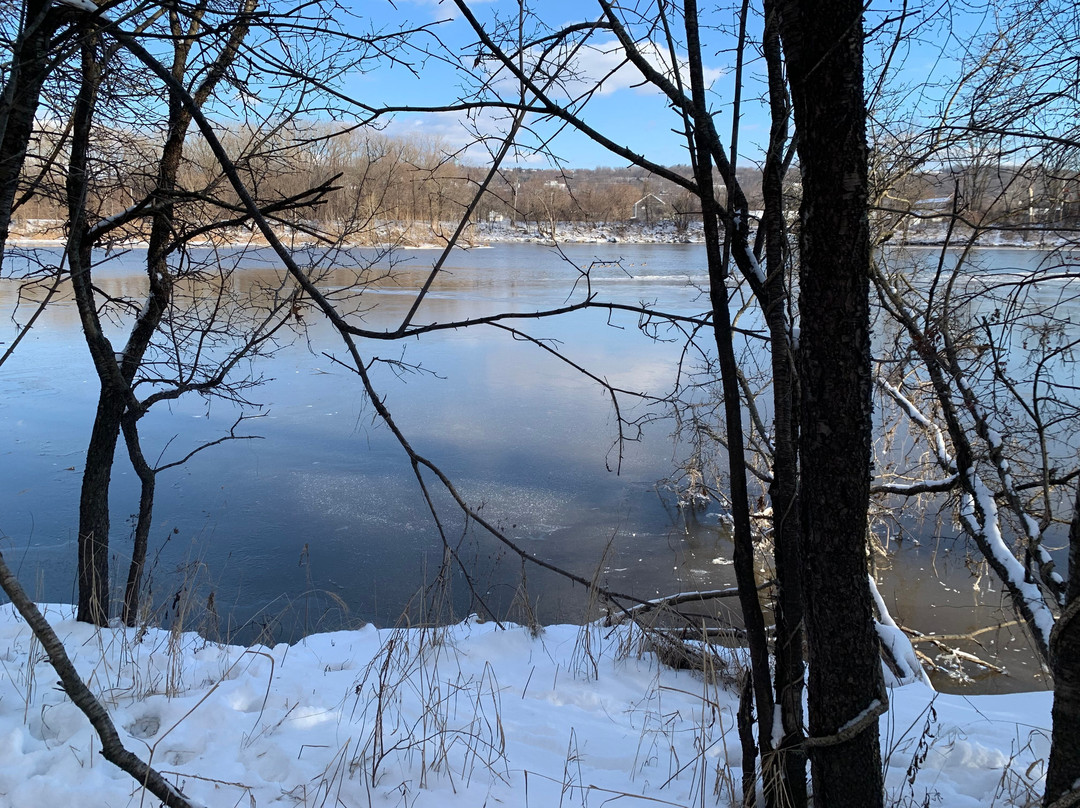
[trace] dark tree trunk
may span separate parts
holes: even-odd
[[[801,334],[799,339],[801,497],[805,617],[809,654],[808,696],[811,770],[816,806],[881,806],[884,799],[877,718],[884,692],[867,575],[866,544],[872,417],[868,286],[867,155],[863,87],[862,4],[854,0],[779,0],[781,30],[791,87],[803,189],[800,243],[800,299]]]
[[[91,247],[87,234],[88,157],[96,96],[102,69],[96,57],[96,39],[88,33],[83,41],[81,81],[73,114],[72,138],[66,185],[69,222],[67,253],[73,288],[84,332],[101,384],[101,392],[83,474],[78,535],[78,584],[77,619],[104,626],[108,619],[108,568],[109,512],[108,490],[124,399],[111,345],[102,330],[95,305],[91,273]]]
[[[85,461],[80,499],[78,568],[79,572],[78,620],[103,625],[107,623],[109,614],[109,567],[108,560],[110,519],[108,494],[124,403],[123,397],[102,389]]]
[[[783,732],[781,744],[783,786],[790,808],[803,808],[807,803],[806,772],[807,757],[803,747],[803,694],[805,677],[801,555],[802,531],[798,505],[798,448],[797,375],[789,328],[790,295],[786,278],[788,250],[784,208],[783,182],[787,167],[785,156],[788,140],[789,102],[784,75],[775,1],[765,0],[763,47],[768,69],[771,129],[762,180],[765,209],[761,226],[765,241],[765,282],[764,315],[769,328],[773,379],[774,425],[773,479],[768,490],[773,510],[774,556],[778,588],[774,611],[776,628],[774,685],[776,703],[780,706]]]
[[[0,263],[8,235],[16,196],[37,109],[41,89],[50,67],[51,55],[50,41],[60,22],[62,11],[44,0],[26,0],[24,27],[13,49],[9,79],[0,96]]]
[[[1078,490],[1069,536],[1069,577],[1065,608],[1052,633],[1050,646],[1051,666],[1055,684],[1052,718],[1052,742],[1043,805],[1049,807],[1072,791],[1074,799],[1063,804],[1076,805],[1080,800],[1076,784],[1080,779],[1080,732],[1076,731],[1080,723],[1080,620],[1077,616],[1080,611],[1080,490]]]
[[[153,196],[151,230],[147,252],[148,297],[118,357],[100,326],[90,274],[89,245],[84,243],[86,233],[85,186],[72,185],[71,175],[85,178],[87,146],[95,92],[102,67],[93,58],[93,41],[84,48],[83,83],[76,121],[68,194],[73,237],[81,256],[77,278],[73,269],[73,284],[87,342],[101,383],[98,410],[87,455],[80,508],[79,601],[78,619],[102,624],[108,617],[108,567],[109,485],[116,447],[123,424],[132,462],[142,484],[132,557],[125,589],[123,613],[125,623],[133,621],[139,606],[139,595],[152,519],[156,472],[146,463],[139,446],[137,422],[144,408],[135,398],[132,384],[171,301],[174,279],[167,260],[176,246],[175,190],[191,115],[176,92],[169,95],[169,132],[158,163],[158,175]],[[196,106],[205,103],[236,57],[249,26],[246,15],[254,9],[254,0],[247,0],[217,57],[211,62],[193,96]],[[177,31],[170,74],[179,82],[188,72],[194,36],[181,37]]]
[[[92,266],[86,209],[88,156],[96,95],[103,68],[97,57],[97,38],[88,35],[83,48],[82,81],[75,108],[67,190],[70,227],[68,253],[74,292],[85,339],[99,379],[100,393],[83,472],[79,516],[78,601],[77,620],[104,625],[109,619],[109,580],[110,480],[123,419],[138,410],[131,385],[169,301],[172,282],[165,262],[172,218],[171,200],[160,206],[152,226],[147,258],[150,292],[146,303],[119,358],[101,325],[91,271]],[[171,199],[186,120],[182,126],[174,126],[159,165],[159,192]],[[151,511],[141,501],[140,508],[140,527],[148,532]],[[143,494],[148,493],[144,480]]]
[[[156,472],[146,461],[142,451],[138,430],[136,413],[127,413],[123,419],[122,428],[130,460],[140,480],[140,500],[135,529],[131,560],[124,595],[122,618],[125,625],[134,627],[138,615],[141,599],[142,579],[147,555],[150,530],[152,524],[156,485]]]
[[[734,543],[733,559],[741,609],[751,657],[751,677],[758,720],[758,745],[761,757],[762,777],[766,784],[775,782],[776,757],[772,745],[772,721],[773,711],[772,686],[766,630],[756,584],[754,554],[742,421],[742,400],[734,351],[728,292],[728,265],[721,250],[720,211],[713,184],[711,127],[702,75],[701,52],[697,26],[697,10],[695,0],[685,0],[685,16],[694,112],[693,164],[700,193],[707,257],[713,325],[723,391]],[[778,790],[766,788],[765,794],[770,805],[782,804],[783,796]],[[745,238],[745,230],[738,237]]]

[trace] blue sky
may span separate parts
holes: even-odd
[[[638,75],[629,67],[606,79],[602,91],[591,99],[584,114],[589,123],[625,145],[664,165],[686,163],[685,140],[670,130],[681,125],[658,91],[637,85]],[[918,83],[930,75],[939,79],[988,18],[977,10],[962,17],[942,14],[942,6],[927,5],[907,20],[909,29],[919,22],[918,37],[901,51],[903,58],[892,65],[897,75]],[[449,64],[431,57],[421,65],[417,50],[410,55],[419,72],[418,76],[401,67],[382,67],[349,80],[349,91],[367,104],[430,105],[449,102],[463,95],[462,79]],[[450,54],[459,54],[470,69],[476,52],[475,37],[450,0],[377,0],[354,7],[354,12],[386,31],[435,23],[431,30]],[[733,37],[716,29],[702,32],[707,37],[705,69],[712,86],[712,100],[721,132],[730,132],[734,74]],[[394,134],[439,139],[450,151],[467,147],[473,140],[465,114],[398,114],[388,129]],[[749,160],[758,160],[769,130],[766,114],[752,99],[763,92],[761,61],[753,61],[746,69],[744,118],[740,130],[740,154]],[[569,167],[624,165],[626,161],[579,134],[565,130],[550,145]],[[553,26],[595,17],[599,10],[588,0],[543,0],[535,5]],[[597,79],[616,66],[614,54],[602,47],[613,38],[603,33],[595,38],[597,47],[580,56],[585,73]],[[481,20],[514,17],[518,8],[518,0],[484,0],[470,5]],[[900,8],[900,3],[887,0],[871,7],[867,15],[871,25]],[[521,165],[548,166],[548,160],[525,149],[508,162]],[[732,11],[712,11],[702,16],[716,28],[734,25]],[[468,162],[482,163],[487,159],[485,149],[474,145],[463,153]],[[493,133],[502,127],[491,115],[475,124],[483,131]],[[545,138],[555,131],[550,123],[535,122]],[[416,38],[416,46],[436,46],[434,36]],[[760,20],[755,16],[750,25],[751,38],[760,33]],[[887,28],[878,41],[891,41],[892,28]],[[875,44],[870,44],[867,58],[875,58]]]
[[[681,121],[667,107],[658,90],[633,86],[640,80],[635,70],[625,69],[606,80],[602,91],[589,102],[586,113],[588,121],[606,134],[664,164],[687,163],[683,139],[669,131]],[[459,97],[463,92],[461,78],[448,66],[430,58],[415,77],[403,68],[383,68],[356,78],[351,90],[367,104],[435,104]],[[466,21],[457,17],[452,3],[433,0],[397,0],[394,7],[387,2],[370,4],[372,15],[384,27],[415,25],[440,21],[434,30],[443,44],[462,54],[471,68],[476,39]],[[471,137],[461,114],[429,115],[399,114],[390,128],[391,133],[441,138],[448,147],[465,146]],[[625,161],[578,134],[566,130],[553,142],[552,149],[571,167],[625,165]],[[541,5],[545,15],[557,24],[581,20],[594,11],[591,3],[545,0]],[[606,34],[597,37],[598,48],[582,55],[581,62],[589,73],[597,78],[617,65],[613,55],[602,47],[614,38]],[[491,0],[473,4],[476,15],[488,19],[494,14],[512,15],[518,7],[516,0]],[[707,76],[719,86],[729,69],[722,58],[706,61]],[[523,151],[512,162],[522,165],[548,165],[545,159]],[[473,147],[467,154],[472,162],[484,162],[485,150]],[[537,122],[536,127],[546,135],[555,131],[549,123]]]

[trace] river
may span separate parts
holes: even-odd
[[[366,621],[389,626],[405,612],[424,620],[424,589],[438,573],[443,546],[405,453],[375,414],[354,374],[334,360],[345,356],[340,342],[311,308],[304,313],[305,329],[284,342],[275,355],[244,369],[263,381],[245,394],[256,407],[194,397],[157,405],[142,423],[147,456],[169,462],[226,433],[241,411],[262,416],[244,423],[239,433],[261,437],[219,445],[160,475],[148,577],[159,619],[176,620],[215,636],[247,641],[262,634],[275,639]],[[665,481],[687,449],[672,439],[674,423],[630,397],[619,396],[624,417],[649,419],[639,439],[621,444],[611,399],[602,386],[548,351],[492,327],[478,326],[401,342],[361,342],[366,359],[397,360],[373,364],[374,383],[414,448],[441,468],[469,500],[527,551],[611,587],[644,597],[733,584],[730,547],[716,506],[696,512],[680,510]],[[37,599],[73,601],[80,475],[98,388],[71,300],[55,300],[1,371],[0,525],[4,554]],[[560,252],[535,244],[502,244],[491,248],[454,251],[414,321],[442,323],[499,312],[554,308],[583,297],[585,268],[597,299],[693,315],[707,309],[702,245],[569,245]],[[996,618],[995,583],[973,578],[954,528],[928,519],[883,574],[882,592],[899,617],[922,631],[954,632]],[[635,314],[588,311],[549,320],[514,323],[615,387],[661,395],[671,388],[677,366],[691,366],[678,339],[653,340],[639,331]],[[499,614],[522,620],[529,611],[545,622],[581,620],[588,594],[541,570],[527,569],[527,587],[520,586],[520,563],[495,541],[468,526],[428,474],[445,535],[469,567],[474,593],[458,575],[449,603],[458,617],[475,608],[477,592]],[[364,293],[365,327],[391,327],[404,317],[437,252],[413,249],[395,258],[390,277]],[[126,573],[138,482],[121,450],[113,478],[112,572],[119,582]],[[95,278],[105,294],[140,296],[142,251],[135,250],[103,265]],[[231,283],[272,284],[279,273],[267,253],[243,257]],[[1019,632],[1007,664],[1026,688],[1040,684]],[[12,340],[17,284],[0,280],[4,345]],[[995,251],[989,258],[999,267],[1029,268],[1041,259],[1037,252]],[[4,270],[18,269],[19,256],[11,255]],[[345,285],[346,273],[324,281]]]

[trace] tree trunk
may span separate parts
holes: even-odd
[[[77,620],[103,625],[108,622],[108,563],[109,517],[108,488],[124,402],[111,345],[102,330],[95,304],[91,274],[92,258],[87,233],[88,158],[96,97],[102,69],[96,57],[96,38],[88,33],[83,40],[81,80],[73,114],[72,138],[66,185],[69,225],[67,253],[73,288],[84,332],[101,384],[101,392],[83,474],[78,535],[78,583]]]
[[[131,560],[124,595],[122,619],[126,626],[135,626],[141,600],[142,578],[147,554],[150,529],[152,524],[156,485],[156,472],[146,461],[142,451],[137,424],[137,414],[128,412],[123,418],[122,427],[130,461],[141,483],[139,508],[135,529]]]
[[[802,532],[798,500],[798,447],[797,376],[789,326],[790,291],[786,279],[788,251],[783,192],[788,136],[789,101],[784,76],[777,15],[774,0],[764,0],[763,49],[768,69],[771,130],[762,179],[764,210],[761,227],[765,240],[764,316],[769,329],[773,386],[774,420],[773,479],[768,489],[773,510],[774,564],[778,583],[775,605],[775,700],[780,708],[783,733],[780,748],[782,785],[790,808],[803,808],[807,805],[806,768],[807,757],[803,745],[804,738],[803,695],[805,674],[801,558]]]
[[[881,806],[884,800],[877,719],[884,692],[867,575],[866,546],[872,416],[868,282],[867,157],[862,60],[862,4],[851,0],[779,0],[778,7],[796,125],[803,188],[800,243],[800,297],[801,333],[799,342],[801,497],[805,615],[809,654],[808,696],[811,770],[816,806]]]
[[[138,446],[137,421],[143,406],[135,399],[132,384],[171,301],[174,281],[167,259],[175,248],[175,193],[191,113],[174,90],[169,95],[169,132],[159,160],[147,257],[148,296],[119,355],[115,353],[100,324],[90,272],[90,244],[86,243],[86,166],[94,99],[103,66],[94,58],[95,39],[88,37],[84,46],[82,86],[77,104],[68,185],[68,200],[73,242],[69,243],[73,273],[73,285],[84,333],[101,384],[97,414],[88,450],[80,503],[78,619],[103,624],[108,617],[109,484],[122,422],[127,418],[128,444],[142,486],[134,547],[124,597],[124,622],[134,620],[153,512],[154,470],[147,465]],[[193,96],[196,106],[205,103],[234,60],[249,28],[246,15],[254,9],[254,0],[247,0],[217,57],[210,64]],[[174,40],[171,74],[178,82],[189,71],[189,60],[198,26],[194,26],[188,36]]]
[[[49,661],[59,677],[58,687],[68,695],[72,702],[88,719],[98,735],[102,756],[128,774],[142,787],[149,791],[169,808],[195,808],[193,804],[162,775],[124,747],[109,713],[79,675],[59,638],[23,589],[0,555],[0,586],[28,625],[48,656]]]
[[[699,187],[706,247],[713,326],[723,391],[734,546],[733,557],[741,610],[748,641],[751,664],[750,672],[758,721],[758,745],[767,802],[770,806],[784,804],[781,790],[768,788],[768,784],[776,782],[777,759],[772,744],[772,728],[774,708],[767,636],[756,584],[754,554],[742,422],[742,401],[729,307],[727,262],[722,254],[719,222],[720,208],[714,189],[710,134],[712,130],[706,99],[697,24],[698,14],[695,0],[685,0],[685,17],[694,113],[693,128],[693,149],[695,177]],[[744,803],[750,799],[750,795],[744,794]]]
[[[124,399],[103,386],[89,444],[83,473],[79,512],[78,595],[78,620],[103,625],[107,624],[109,613],[109,565],[108,561],[110,521],[109,504],[109,489],[120,425],[120,419],[124,409]]]
[[[1051,667],[1055,684],[1052,714],[1052,742],[1043,805],[1048,807],[1061,800],[1059,804],[1074,805],[1080,802],[1080,790],[1076,785],[1080,778],[1080,732],[1076,731],[1080,723],[1080,620],[1077,616],[1080,611],[1080,490],[1078,490],[1069,536],[1069,579],[1065,608],[1050,637]],[[1065,798],[1071,793],[1072,799]]]
[[[24,27],[13,49],[9,79],[0,96],[0,262],[2,262],[20,178],[24,165],[42,86],[51,65],[50,40],[60,22],[60,11],[45,0],[26,0]]]

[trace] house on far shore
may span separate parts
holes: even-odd
[[[634,203],[631,221],[638,223],[649,224],[671,217],[671,206],[655,194],[649,193]]]
[[[953,210],[953,194],[947,196],[917,199],[911,206],[911,211],[925,221],[932,222],[941,222],[951,215]]]

